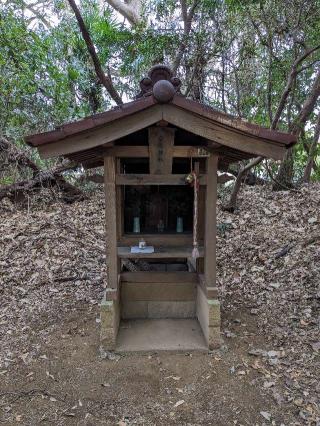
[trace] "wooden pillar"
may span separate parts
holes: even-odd
[[[106,240],[107,273],[107,287],[111,289],[118,289],[118,278],[119,270],[118,266],[117,245],[117,214],[116,207],[117,203],[116,198],[116,186],[115,182],[116,178],[116,161],[115,157],[105,157],[104,162],[105,195],[105,218]]]
[[[172,159],[173,155],[174,141],[175,129],[171,128],[163,127],[149,127],[149,144],[150,166],[150,174],[172,174]]]
[[[204,271],[205,282],[207,287],[215,287],[216,283],[216,211],[217,189],[217,174],[218,156],[211,154],[207,161],[207,176],[206,197],[205,220],[205,248]]]
[[[219,348],[221,344],[220,327],[220,304],[216,297],[216,225],[216,212],[217,190],[217,174],[218,156],[211,154],[207,161],[207,176],[206,197],[205,220],[205,239],[204,278],[206,289],[206,295],[200,287],[198,287],[197,308],[197,315],[205,337],[207,341],[209,349],[214,349]]]

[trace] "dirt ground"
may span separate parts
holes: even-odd
[[[264,389],[256,385],[266,379],[255,365],[256,359],[248,354],[250,347],[262,346],[263,340],[251,316],[244,311],[224,315],[224,324],[229,324],[228,329],[237,333],[237,339],[225,339],[222,349],[208,354],[190,353],[174,354],[158,353],[115,356],[114,360],[102,359],[99,350],[99,330],[97,306],[82,304],[73,311],[59,319],[48,335],[47,343],[37,358],[30,361],[23,359],[3,374],[0,387],[1,405],[1,421],[6,424],[23,424],[28,425],[43,424],[66,425],[186,425],[260,425],[268,423],[260,413],[265,412],[272,415],[271,422],[275,424],[298,424],[283,407],[277,406]]]
[[[32,205],[17,211],[15,206],[6,203],[1,206],[0,241],[0,291],[1,299],[0,322],[0,422],[5,425],[174,425],[301,425],[320,426],[319,398],[320,303],[320,238],[319,225],[320,187],[315,185],[298,193],[272,193],[266,189],[248,189],[241,195],[240,211],[233,216],[219,211],[218,262],[218,281],[222,311],[222,329],[223,345],[220,350],[208,354],[190,353],[162,353],[115,355],[108,360],[99,349],[99,304],[105,283],[105,268],[103,222],[103,196],[98,195],[86,202],[68,206],[58,203]]]

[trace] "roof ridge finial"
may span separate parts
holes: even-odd
[[[162,64],[157,64],[152,66],[148,73],[148,76],[143,78],[140,82],[141,91],[138,95],[137,98],[153,95],[158,102],[163,103],[170,102],[176,93],[180,93],[181,81],[180,79],[174,76],[172,71],[169,66]]]

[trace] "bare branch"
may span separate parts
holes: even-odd
[[[8,159],[9,163],[14,163],[18,164],[20,168],[28,168],[32,170],[33,174],[32,178],[9,185],[2,185],[0,188],[0,200],[6,197],[11,199],[15,199],[27,192],[37,188],[52,186],[57,185],[64,193],[64,199],[69,202],[85,198],[82,191],[66,181],[62,175],[63,172],[78,168],[78,164],[74,163],[69,163],[65,165],[59,166],[51,170],[42,170],[29,158],[25,152],[19,150],[17,146],[13,144],[3,137],[0,137],[0,153],[4,152]]]
[[[192,21],[194,16],[195,10],[200,0],[194,0],[188,12],[187,9],[187,5],[185,0],[180,0],[181,6],[181,12],[184,25],[184,30],[182,40],[178,50],[177,54],[173,62],[172,67],[173,72],[175,75],[179,67],[184,53],[187,46],[187,39],[191,30]]]
[[[24,1],[22,0],[22,4],[24,8],[30,11],[34,16],[34,18],[43,23],[45,27],[49,28],[48,29],[52,28],[52,26],[50,22],[34,7],[38,5],[42,3],[41,2],[39,3],[37,2],[32,4],[28,4]]]
[[[311,89],[309,96],[306,98],[301,110],[298,115],[298,116],[292,125],[289,130],[298,137],[299,136],[315,106],[318,99],[320,95],[320,68],[319,68]],[[274,190],[281,190],[284,185],[288,187],[292,186],[294,160],[292,148],[289,148],[286,152],[285,156],[280,166],[277,177],[277,181],[281,183],[281,186],[276,183],[273,187]]]
[[[259,164],[263,159],[263,157],[257,157],[253,159],[249,162],[249,163],[242,167],[238,174],[233,187],[231,195],[228,204],[222,208],[227,211],[233,212],[236,208],[237,200],[237,196],[239,192],[244,175],[253,167]]]
[[[304,175],[302,181],[306,183],[310,182],[311,174],[312,169],[314,164],[314,160],[319,142],[320,138],[320,114],[319,112],[317,122],[315,128],[313,140],[309,150],[307,163],[304,171]]]
[[[317,101],[320,95],[320,67],[317,71],[317,74],[314,81],[309,95],[306,99],[299,114],[297,118],[291,127],[290,131],[298,136],[306,123],[307,120],[312,112]]]
[[[294,61],[287,79],[286,85],[279,102],[278,107],[273,119],[271,126],[272,129],[275,129],[277,126],[284,108],[286,104],[288,97],[292,89],[293,83],[297,75],[300,71],[298,69],[299,65],[309,56],[314,52],[320,48],[320,45],[316,46],[316,47],[308,49]]]
[[[111,6],[130,22],[131,25],[137,25],[141,23],[142,22],[141,13],[141,4],[140,0],[133,0],[125,2],[124,2],[120,0],[107,0],[107,3]]]

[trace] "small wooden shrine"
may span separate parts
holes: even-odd
[[[282,159],[286,149],[296,143],[293,135],[269,130],[236,118],[184,97],[180,91],[181,82],[165,65],[155,65],[140,83],[141,92],[134,101],[73,123],[69,123],[49,132],[26,137],[26,142],[38,150],[42,158],[63,156],[88,168],[104,166],[106,213],[107,290],[101,305],[101,337],[103,346],[109,350],[185,350],[214,348],[220,345],[220,309],[216,285],[216,220],[217,170],[227,170],[229,164],[257,156]]]

